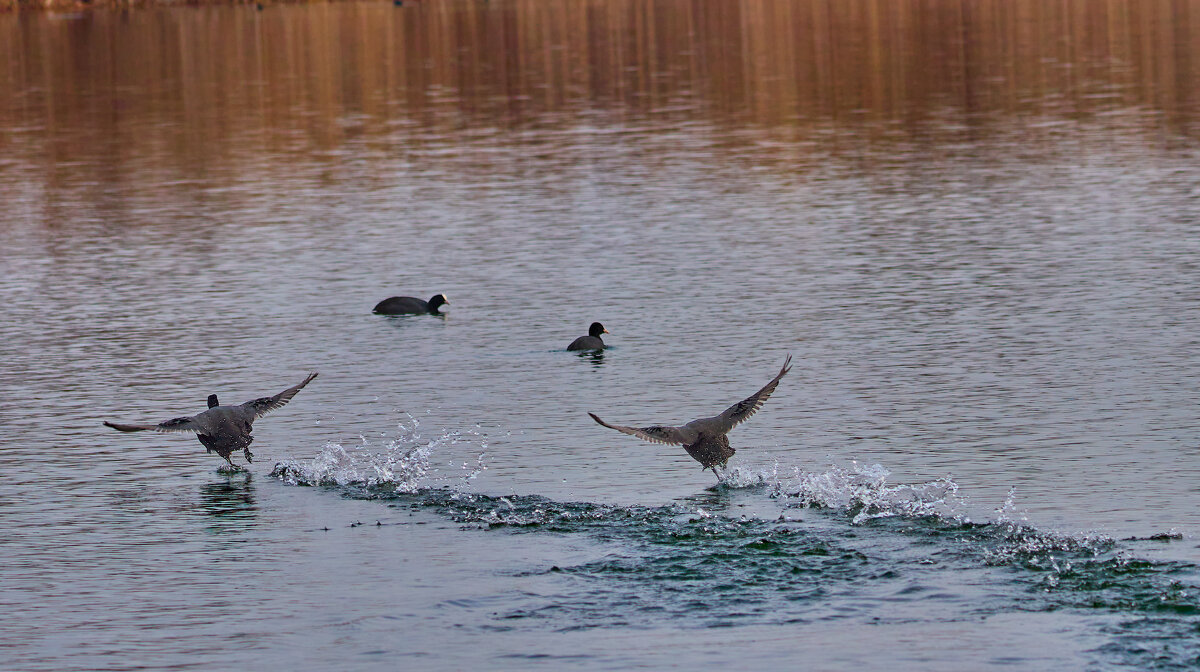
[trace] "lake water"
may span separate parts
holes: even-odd
[[[0,668],[16,670],[239,669],[628,669],[638,667],[864,669],[1189,669],[1200,664],[1200,100],[1200,3],[900,2],[429,0],[424,2],[204,7],[0,16]],[[321,377],[255,427],[255,464],[231,474],[190,435],[118,434],[100,421],[155,422],[201,411],[210,392],[233,404],[291,387],[312,370]],[[729,435],[738,451],[722,484],[676,447],[645,443],[593,424],[586,411],[623,424],[679,423],[718,412],[766,383],[790,352],[795,367],[758,415]],[[372,315],[382,297],[449,295],[445,318]],[[598,319],[612,349],[583,357],[564,348]]]

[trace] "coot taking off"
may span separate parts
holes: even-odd
[[[377,314],[395,315],[410,314],[431,314],[440,315],[438,307],[450,304],[444,294],[436,294],[427,301],[412,297],[400,296],[388,298],[380,302],[374,307],[373,312]]]
[[[600,322],[593,322],[590,326],[588,335],[579,337],[570,343],[567,349],[571,351],[588,350],[603,350],[606,346],[600,336],[609,332]]]
[[[682,426],[651,426],[639,428],[609,424],[593,413],[588,413],[596,422],[606,427],[652,442],[682,445],[691,457],[701,463],[703,469],[712,469],[720,482],[720,475],[717,471],[717,466],[724,467],[729,459],[736,451],[730,445],[726,435],[733,428],[750,417],[760,408],[773,392],[782,378],[790,369],[791,356],[789,355],[778,374],[768,383],[753,395],[733,405],[717,416],[694,420]]]
[[[215,394],[208,397],[208,410],[194,416],[176,418],[157,424],[120,424],[104,421],[105,425],[124,432],[133,432],[147,430],[161,432],[194,432],[208,452],[215,452],[232,465],[230,457],[233,451],[241,448],[248,463],[252,461],[252,454],[249,449],[253,421],[264,415],[287,404],[297,392],[318,376],[313,372],[299,384],[271,397],[258,398],[240,405],[228,406],[220,405]]]

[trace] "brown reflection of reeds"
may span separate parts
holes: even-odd
[[[1027,117],[1080,118],[1128,108],[1150,111],[1186,134],[1194,120],[1195,57],[1200,1],[1076,0],[746,0],[731,3],[690,0],[428,0],[398,8],[387,2],[273,6],[264,11],[230,6],[86,12],[66,19],[46,14],[0,15],[0,153],[19,160],[53,166],[76,161],[120,166],[158,155],[184,175],[198,175],[245,154],[252,159],[335,148],[351,138],[457,133],[594,123],[596,117],[629,124],[698,122],[716,128],[756,128],[798,134],[831,125],[861,125],[894,134],[933,125],[975,127]]]

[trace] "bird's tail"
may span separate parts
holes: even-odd
[[[612,428],[616,429],[611,425],[603,420],[594,413],[588,412],[588,415],[599,424],[605,427]]]
[[[123,432],[132,432],[148,430],[150,427],[139,425],[131,425],[114,423],[106,421],[102,421],[104,425]]]

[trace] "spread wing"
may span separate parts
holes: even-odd
[[[650,442],[682,445],[687,444],[686,435],[680,428],[671,426],[653,426],[638,428],[609,424],[594,414],[589,412],[590,416],[601,425],[642,439]]]
[[[104,421],[103,424],[119,431],[126,432],[146,431],[169,432],[194,432],[199,433],[201,429],[194,417],[179,417],[157,424],[121,424]]]
[[[791,356],[788,355],[780,371],[772,380],[751,396],[735,404],[727,409],[721,414],[715,418],[718,431],[727,432],[740,423],[748,419],[760,409],[776,388],[783,376],[790,370]]]
[[[255,419],[260,417],[287,404],[295,395],[319,374],[313,372],[299,384],[283,391],[271,397],[264,397],[252,400],[241,405],[242,408],[252,413]]]

